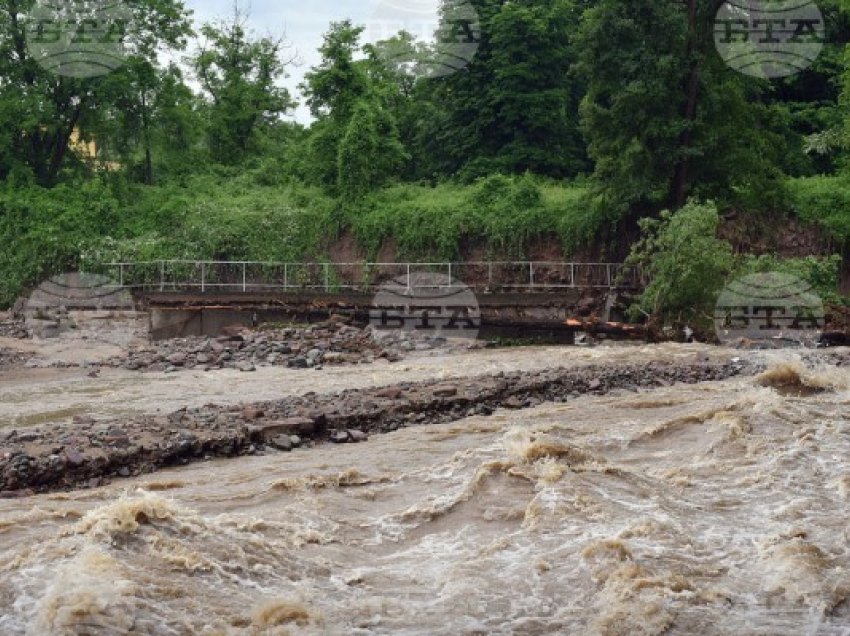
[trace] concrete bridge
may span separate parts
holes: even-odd
[[[219,333],[224,327],[236,324],[253,325],[261,323],[322,320],[332,313],[349,315],[358,322],[368,322],[376,293],[390,285],[402,290],[447,295],[461,291],[474,293],[480,313],[483,335],[523,336],[544,334],[570,341],[576,331],[564,325],[565,320],[578,314],[592,314],[608,321],[619,294],[636,292],[644,283],[640,269],[615,263],[527,262],[357,263],[278,263],[168,260],[164,261],[108,263],[85,267],[111,279],[117,288],[131,291],[150,314],[151,335],[156,338]]]

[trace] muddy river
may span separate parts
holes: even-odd
[[[578,398],[571,401],[376,436],[367,443],[203,463],[91,490],[0,501],[0,634],[7,635],[514,634],[638,634],[847,635],[850,626],[850,371],[829,367],[805,370],[792,353],[744,354],[693,346],[516,349],[417,359],[390,366],[323,371],[260,370],[259,374],[109,374],[93,379],[78,371],[36,370],[0,380],[0,420],[22,424],[65,419],[76,409],[111,414],[167,410],[194,403],[244,401],[298,393],[517,369],[701,356],[764,356],[773,378],[788,379],[812,390],[784,393],[753,378]]]

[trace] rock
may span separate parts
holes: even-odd
[[[284,419],[256,424],[252,431],[264,440],[270,440],[281,435],[297,435],[306,437],[310,437],[314,435],[316,430],[316,425],[313,419],[303,417],[293,417]]]
[[[302,369],[306,369],[310,367],[310,363],[308,361],[306,357],[298,356],[287,361],[290,368]]]
[[[103,439],[104,443],[111,446],[125,447],[130,445],[130,439],[127,433],[118,428],[111,428]]]
[[[236,367],[240,372],[255,372],[256,368],[254,364],[248,361],[244,361],[237,364]]]
[[[595,378],[589,382],[588,386],[590,390],[595,390],[599,389],[602,385],[601,380],[597,378]]]
[[[187,354],[182,352],[178,352],[168,356],[166,359],[168,363],[175,367],[183,366],[186,362],[187,358]]]
[[[82,465],[85,461],[85,457],[80,451],[75,448],[65,450],[65,457],[68,464],[74,467],[78,467]]]
[[[516,410],[524,408],[524,402],[516,396],[512,396],[502,401],[502,407]]]
[[[445,385],[432,388],[432,392],[435,397],[452,397],[458,395],[458,387],[451,385]]]
[[[265,415],[264,411],[258,408],[252,407],[246,407],[242,409],[241,414],[242,418],[248,421],[252,421],[257,420],[261,418]]]
[[[126,467],[121,467],[118,472],[118,475],[122,477],[128,477],[132,474],[131,473],[130,469]]]
[[[293,447],[297,448],[301,446],[303,442],[300,436],[296,435],[291,435],[290,437],[290,441]]]
[[[330,438],[331,442],[337,444],[341,444],[349,442],[350,436],[348,431],[337,431],[332,433]]]
[[[377,391],[375,394],[377,397],[394,400],[398,399],[403,395],[403,391],[397,387],[390,387]]]
[[[281,435],[276,437],[270,441],[270,445],[275,448],[282,451],[288,452],[292,450],[293,446],[291,437],[288,435]]]
[[[234,324],[223,327],[221,331],[222,335],[218,340],[225,341],[243,341],[244,339],[243,332],[245,332],[247,328],[243,325],[237,324]]]
[[[201,353],[197,355],[196,360],[198,364],[207,364],[211,362],[212,358],[206,354],[202,353]]]
[[[347,433],[352,442],[357,443],[368,441],[368,435],[362,431],[357,429],[347,430]]]

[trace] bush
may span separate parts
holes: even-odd
[[[641,314],[664,323],[706,325],[710,322],[713,308],[719,293],[735,265],[731,245],[716,237],[720,219],[715,203],[691,201],[676,213],[662,212],[659,219],[644,219],[640,221],[642,237],[633,248],[628,260],[629,264],[641,266],[650,281],[639,300],[630,310],[631,318],[635,321]]]
[[[66,184],[50,190],[37,187],[0,189],[0,239],[4,247],[0,252],[0,307],[11,305],[23,289],[46,277],[78,267],[80,255],[96,241],[103,228],[113,227],[121,222],[121,207],[106,186],[97,180],[80,184]]]
[[[8,306],[26,288],[53,274],[78,267],[82,259],[88,263],[169,259],[206,260],[296,261],[324,259],[327,248],[343,229],[350,229],[371,259],[376,257],[384,241],[393,238],[403,259],[430,261],[457,259],[465,240],[481,244],[495,257],[525,258],[528,244],[539,237],[559,236],[567,254],[593,238],[605,218],[595,213],[583,184],[564,185],[531,177],[490,176],[470,186],[448,183],[437,186],[399,185],[381,190],[343,207],[320,186],[311,187],[293,182],[279,162],[267,160],[249,169],[217,167],[206,174],[156,187],[132,185],[112,174],[80,185],[63,185],[51,190],[18,184],[0,189],[0,234],[6,247],[0,254],[0,306]]]
[[[554,235],[560,237],[567,254],[591,239],[599,227],[599,218],[589,211],[587,190],[582,184],[564,185],[541,181],[529,175],[518,177],[495,175],[466,186],[448,183],[433,187],[414,185],[401,185],[389,188],[367,197],[362,204],[346,215],[345,222],[371,257],[375,257],[384,241],[392,237],[397,242],[400,258],[455,260],[464,241],[482,242],[489,252],[504,257],[524,258],[528,243],[538,237]]]
[[[765,255],[759,256],[745,255],[741,264],[736,272],[736,276],[743,276],[749,274],[763,272],[778,272],[792,275],[810,284],[812,288],[826,304],[838,304],[842,302],[839,292],[841,257],[837,255],[821,258],[813,256],[790,259],[782,259],[774,255]]]
[[[818,176],[790,180],[788,186],[792,207],[799,218],[804,221],[822,226],[834,240],[845,244],[850,238],[850,179],[844,176]]]

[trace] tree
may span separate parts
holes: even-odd
[[[579,88],[570,72],[574,58],[573,31],[579,19],[578,7],[571,0],[520,0],[508,3],[497,0],[472,0],[480,20],[480,43],[476,54],[467,67],[446,77],[420,81],[433,106],[431,119],[421,138],[426,145],[416,149],[416,154],[436,157],[433,168],[446,176],[461,172],[473,177],[498,171],[520,173],[530,171],[554,177],[571,177],[587,167],[578,126]]]
[[[11,131],[4,141],[8,144],[0,156],[6,158],[0,166],[0,176],[7,174],[15,165],[26,166],[43,186],[55,184],[63,168],[68,164],[70,141],[73,135],[80,133],[85,139],[93,122],[103,121],[104,113],[114,104],[116,95],[128,94],[135,89],[128,84],[116,91],[116,79],[108,76],[82,79],[55,75],[38,64],[27,46],[27,13],[33,6],[33,0],[0,0],[0,129]],[[125,40],[128,54],[137,68],[157,66],[157,51],[162,48],[181,49],[191,31],[188,11],[181,0],[135,0],[128,5],[133,11],[132,27]],[[76,17],[81,21],[87,19],[83,13]]]
[[[763,81],[744,78],[725,66],[713,47],[713,21],[722,0],[636,0],[628,2],[601,0],[585,15],[579,40],[580,57],[579,68],[588,83],[582,106],[582,125],[591,158],[596,162],[595,178],[606,205],[624,212],[628,209],[650,215],[665,207],[679,208],[690,195],[730,199],[761,189],[779,192],[777,164],[782,145],[766,124],[766,108],[760,103]]]
[[[184,170],[186,165],[197,164],[198,147],[203,130],[203,122],[197,108],[198,100],[185,82],[182,71],[174,63],[164,70],[132,59],[123,68],[106,78],[114,91],[110,108],[99,111],[100,120],[89,125],[97,140],[99,157],[110,163],[122,165],[129,177],[152,186],[159,176]]]
[[[399,140],[395,124],[390,114],[375,101],[360,100],[356,105],[345,134],[340,143],[338,153],[338,188],[340,196],[346,201],[358,200],[371,191],[383,185],[397,174],[406,154]]]
[[[252,39],[245,26],[246,15],[236,6],[232,19],[217,26],[206,24],[200,29],[205,41],[192,61],[205,95],[211,100],[208,111],[208,136],[210,152],[214,160],[224,163],[237,163],[260,143],[260,131],[275,127],[280,121],[280,117],[296,105],[287,90],[276,83],[285,76],[285,67],[292,61],[281,59],[285,47],[283,39]]]
[[[322,57],[321,63],[306,74],[301,87],[312,115],[318,119],[330,116],[338,121],[348,122],[358,101],[369,92],[369,81],[363,64],[359,63],[354,59],[360,48],[359,40],[364,28],[353,26],[350,20],[339,22],[333,22],[324,37],[323,43],[319,50]]]

